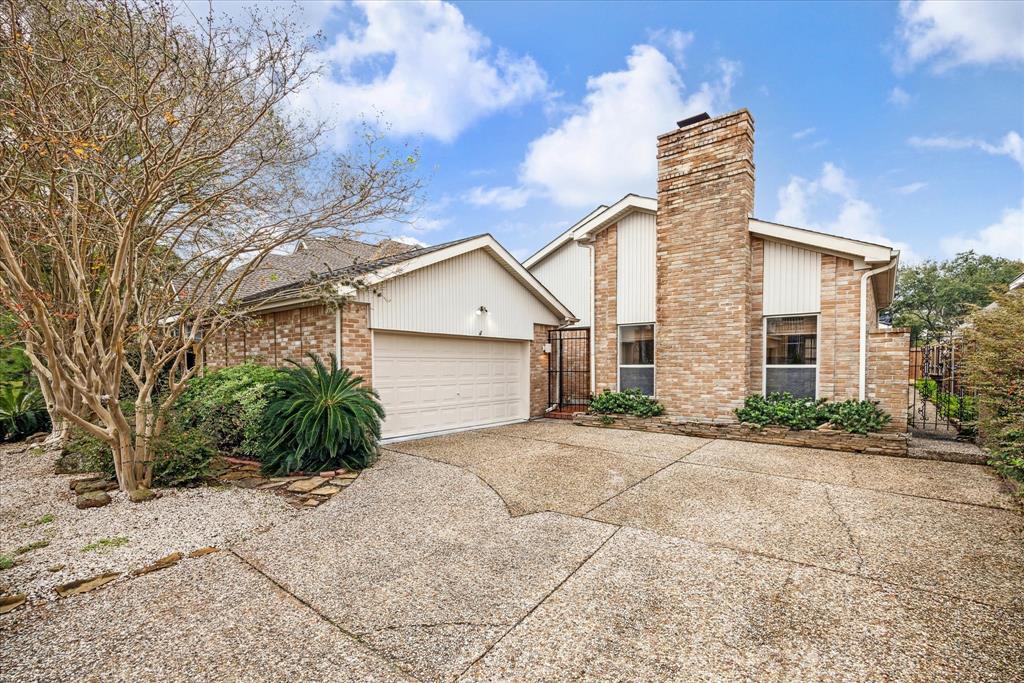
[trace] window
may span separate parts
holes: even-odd
[[[619,326],[619,390],[635,388],[650,396],[654,396],[654,324]]]
[[[797,397],[815,398],[817,379],[817,316],[800,316],[796,317],[773,317],[765,319],[765,363],[764,390],[766,394],[777,392],[787,392]]]

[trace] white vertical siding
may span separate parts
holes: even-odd
[[[356,300],[370,304],[370,327],[376,329],[451,335],[533,340],[533,324],[558,324],[560,320],[485,250],[479,249],[357,291]],[[489,312],[478,316],[479,307],[484,306]]]
[[[618,222],[617,233],[617,315],[619,324],[654,322],[655,318],[656,284],[656,231],[654,214],[635,212],[628,215]]]
[[[764,315],[775,315],[813,313],[820,311],[821,268],[821,257],[820,253],[777,242],[766,240],[764,244],[764,267],[763,308]]]
[[[573,326],[590,327],[590,321],[592,290],[592,278],[590,258],[590,250],[574,242],[570,241],[539,263],[533,266],[529,271],[580,320]]]

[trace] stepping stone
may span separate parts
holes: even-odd
[[[0,597],[0,614],[5,614],[15,609],[26,602],[27,598],[26,594],[22,593]]]
[[[267,483],[267,479],[260,477],[248,477],[244,479],[236,480],[234,483],[237,487],[249,489],[261,487],[262,485]]]
[[[311,498],[306,500],[303,504],[304,507],[315,507],[319,505],[321,501],[314,498]]]
[[[210,554],[214,553],[219,552],[218,548],[211,546],[207,546],[193,551],[187,556],[190,558],[198,558]]]
[[[336,478],[331,479],[330,483],[337,486],[346,487],[355,480],[349,479],[343,479],[338,477],[334,477]]]
[[[312,495],[317,496],[331,496],[341,491],[342,487],[330,485],[326,485],[311,491]]]
[[[294,482],[288,486],[287,491],[299,493],[308,493],[323,485],[323,480],[319,477],[314,477],[312,478],[299,480]]]
[[[88,592],[100,587],[112,581],[120,576],[120,572],[110,572],[93,577],[74,581],[60,585],[55,588],[56,592],[62,597]]]
[[[279,488],[290,481],[288,480],[276,481],[272,480],[269,482],[256,487],[258,489],[262,490]]]
[[[153,563],[147,566],[132,572],[132,576],[139,576],[153,572],[170,567],[176,564],[183,556],[181,552],[176,552],[159,559]]]

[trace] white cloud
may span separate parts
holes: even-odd
[[[393,241],[418,247],[424,247],[429,246],[429,244],[411,235],[400,235],[389,238]]]
[[[479,187],[471,188],[465,196],[466,201],[477,206],[495,206],[503,210],[514,210],[522,207],[529,201],[531,194],[529,189],[522,187],[516,187],[502,186],[490,188]]]
[[[719,79],[712,83],[704,82],[688,96],[678,69],[661,51],[650,45],[636,45],[628,57],[626,70],[604,73],[587,79],[587,94],[580,105],[554,128],[531,142],[520,170],[520,181],[563,206],[582,207],[612,201],[630,192],[654,194],[656,174],[656,136],[671,129],[676,120],[702,112],[719,113],[727,102],[739,65],[724,60],[718,63]]]
[[[897,86],[890,91],[888,98],[888,102],[896,107],[903,108],[907,107],[910,103],[912,99],[908,92]]]
[[[978,149],[992,155],[1010,157],[1024,168],[1024,140],[1016,131],[1009,131],[996,145],[978,139],[970,138],[946,137],[942,136],[926,138],[918,137],[911,137],[907,143],[918,148],[945,149]]]
[[[876,207],[858,196],[856,184],[843,170],[830,162],[823,164],[821,175],[812,181],[794,175],[778,192],[779,207],[774,220],[780,223],[813,229],[870,242],[885,244],[900,249],[903,262],[912,262],[918,259],[908,245],[894,240],[886,236],[879,222]]]
[[[979,253],[1015,259],[1024,260],[1024,199],[1020,206],[1005,210],[999,221],[978,231],[973,237],[960,234],[944,238],[939,242],[944,252],[951,255],[972,249]]]
[[[893,191],[898,194],[905,195],[913,194],[927,187],[927,182],[914,182],[894,188]]]
[[[450,219],[424,216],[419,216],[410,221],[409,227],[413,230],[420,233],[427,232],[431,232],[445,227],[450,223]]]
[[[344,147],[354,124],[379,115],[396,135],[423,134],[448,143],[479,119],[500,110],[530,101],[547,92],[546,74],[529,56],[515,56],[502,49],[492,50],[488,39],[466,23],[460,10],[449,3],[400,3],[366,2],[361,0],[353,5],[366,21],[352,24],[315,56],[325,71],[292,102],[297,108],[317,113],[336,125],[335,143]]]
[[[812,127],[809,127],[793,133],[791,137],[795,140],[799,140],[804,138],[816,132],[816,128]]]
[[[649,32],[649,42],[653,45],[663,48],[668,51],[674,62],[681,68],[685,65],[685,51],[692,43],[695,35],[691,32],[685,32],[674,29],[659,29]]]
[[[1024,3],[1013,1],[988,1],[954,2],[946,0],[926,0],[916,3],[905,0],[900,5],[901,21],[897,32],[902,42],[902,52],[897,61],[897,68],[905,69],[930,61],[937,72],[962,64],[1024,63]]]

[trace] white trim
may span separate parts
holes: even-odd
[[[890,247],[837,236],[805,229],[768,222],[759,219],[749,218],[748,227],[751,234],[764,238],[790,243],[798,246],[809,247],[813,250],[845,257],[854,257],[855,263],[859,263],[861,268],[870,265],[889,263],[900,253]]]
[[[378,443],[383,445],[449,434],[486,429],[513,424],[529,422],[531,418],[517,419],[483,425],[467,427],[463,427],[404,435],[381,439]]]
[[[574,322],[578,320],[549,290],[488,233],[405,261],[370,272],[362,278],[361,288],[371,286],[400,275],[406,274],[479,249],[485,249],[500,262],[507,271],[544,303],[546,307],[567,322]],[[358,289],[350,285],[339,285],[338,293],[343,296],[352,296]]]
[[[791,314],[779,314],[762,316],[762,388],[761,392],[762,396],[767,396],[767,368],[804,368],[815,367],[815,378],[814,401],[821,397],[820,384],[821,315],[819,311],[813,313]],[[767,364],[767,323],[769,319],[797,317],[809,317],[814,316],[816,320],[815,349],[815,362],[812,366],[808,364],[795,365],[791,364]]]
[[[590,307],[589,349],[590,365],[589,369],[590,375],[590,394],[596,394],[596,378],[595,339],[596,319],[595,321],[596,309],[595,297],[594,295],[596,271],[596,251],[593,244],[582,244],[589,251],[590,261],[591,294],[589,303]]]
[[[592,211],[555,238],[532,255],[523,261],[523,266],[529,269],[539,264],[565,244],[571,240],[574,232],[577,227],[609,208],[605,205],[600,205]]]
[[[651,397],[655,397],[657,386],[656,353],[657,349],[656,334],[656,322],[643,322],[639,323],[616,324],[616,348],[616,391],[621,391],[621,368],[651,368],[652,372],[652,390]],[[652,326],[652,341],[655,345],[655,361],[649,364],[621,364],[621,330],[625,327],[640,327],[642,326]]]
[[[597,232],[615,223],[627,214],[634,211],[640,211],[648,213],[657,213],[657,199],[629,194],[599,214],[588,219],[576,228],[573,232],[573,239],[577,241],[592,239]]]

